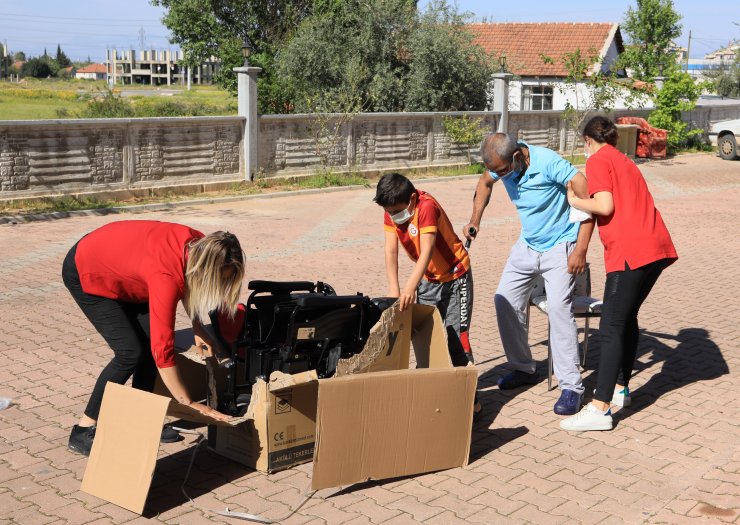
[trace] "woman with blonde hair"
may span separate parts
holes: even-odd
[[[190,398],[175,362],[174,333],[177,304],[181,301],[192,321],[196,344],[212,350],[214,342],[201,325],[211,311],[219,309],[232,315],[236,313],[244,272],[244,254],[234,234],[220,231],[207,235],[183,225],[154,221],[119,221],[100,227],[87,235],[71,248],[64,261],[62,271],[63,281],[80,308],[114,352],[114,356],[99,376],[79,424],[73,427],[68,445],[71,450],[89,456],[106,382],[123,384],[132,376],[132,387],[152,392],[157,372],[175,400],[221,420],[227,417]],[[174,429],[165,426],[162,433],[162,442],[176,441],[180,437]]]

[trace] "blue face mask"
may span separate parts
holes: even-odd
[[[515,179],[516,178],[521,174],[521,164],[518,164],[518,169],[513,169],[505,175],[501,177],[499,177],[503,180]],[[514,164],[512,162],[512,169]]]

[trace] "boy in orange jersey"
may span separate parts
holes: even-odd
[[[439,203],[428,193],[416,189],[406,177],[397,173],[390,173],[383,176],[378,183],[374,201],[384,209],[385,249],[385,260],[390,296],[398,297],[401,311],[411,305],[416,297],[418,303],[436,306],[440,312],[447,330],[449,351],[454,366],[464,366],[474,361],[468,335],[473,303],[473,283],[471,266],[468,253]],[[398,247],[399,241],[415,265],[413,271],[404,286],[400,288],[398,276]]]

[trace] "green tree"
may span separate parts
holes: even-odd
[[[410,67],[407,82],[404,110],[419,111],[484,110],[487,102],[487,90],[493,71],[494,61],[478,46],[473,43],[473,34],[464,26],[471,16],[466,13],[459,13],[456,6],[444,0],[430,0],[426,10],[420,16],[409,42]]]
[[[358,90],[360,104],[366,111],[432,111],[485,109],[486,90],[490,80],[491,64],[482,49],[473,44],[473,37],[464,25],[465,17],[444,0],[433,0],[422,14],[417,11],[416,2],[408,0],[354,0],[343,2],[325,2],[331,6],[324,11],[318,10],[304,21],[278,55],[277,61],[279,76],[292,95],[297,111],[311,110],[303,102],[323,96],[331,99],[334,93],[345,93],[351,85]]]
[[[14,61],[25,61],[26,59],[26,54],[22,51],[17,51],[19,52],[15,52],[13,56]]]
[[[465,114],[461,117],[445,117],[443,120],[443,128],[452,141],[462,145],[465,145],[469,164],[472,164],[471,149],[479,146],[485,137],[486,131],[483,126],[483,118],[471,118]]]
[[[58,43],[55,60],[59,68],[66,68],[72,65],[72,62],[62,50],[59,44]]]
[[[601,61],[598,51],[594,49],[590,49],[584,52],[579,48],[574,51],[562,55],[561,60],[567,72],[562,85],[557,88],[572,96],[566,102],[562,115],[567,128],[571,131],[573,138],[570,142],[570,154],[572,159],[574,155],[578,135],[582,125],[595,112],[611,112],[618,98],[623,97],[626,106],[642,105],[647,97],[642,93],[630,90],[619,83],[611,72],[605,72],[600,69]],[[542,54],[541,59],[546,63],[554,63],[554,58]]]
[[[167,11],[162,21],[172,34],[172,42],[180,45],[185,57],[185,65],[196,65],[211,55],[221,59],[221,70],[216,79],[218,84],[234,93],[236,92],[236,74],[231,70],[244,62],[241,53],[242,44],[246,39],[254,50],[249,60],[250,65],[264,68],[258,80],[259,94],[259,110],[264,113],[284,112],[287,104],[282,86],[275,81],[273,63],[277,49],[289,39],[290,34],[311,11],[313,0],[151,0],[151,4],[164,7]]]
[[[682,27],[680,23],[681,15],[675,11],[672,0],[636,0],[637,8],[629,7],[621,27],[628,39],[629,43],[620,58],[620,63],[626,68],[634,70],[633,76],[638,79],[650,81],[660,74],[662,68],[665,75],[677,68],[675,52],[670,50],[672,40],[680,36]]]
[[[414,24],[415,4],[407,0],[376,0],[362,1],[355,0],[344,2],[328,2],[300,25],[291,40],[280,50],[276,61],[277,71],[282,84],[290,94],[296,111],[312,111],[317,104],[331,110],[334,100],[337,112],[345,112],[342,101],[350,89],[355,91],[356,104],[369,111],[396,111],[403,107],[404,77],[408,69],[408,56],[403,52]]]
[[[678,70],[673,70],[666,79],[662,89],[656,91],[654,98],[655,108],[651,113],[648,120],[652,126],[668,130],[667,141],[668,151],[672,153],[688,145],[690,141],[703,133],[702,129],[688,129],[688,123],[683,120],[681,112],[692,111],[696,106],[696,101],[705,87],[705,83],[695,83],[691,76]]]
[[[44,60],[43,58],[32,58],[25,63],[21,68],[20,75],[24,77],[47,78],[53,75],[53,71],[49,65],[48,60]]]

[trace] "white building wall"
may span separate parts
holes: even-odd
[[[553,87],[553,110],[563,111],[568,103],[575,107],[577,102],[579,107],[584,107],[590,104],[591,100],[590,93],[586,85],[582,83],[577,86],[577,97],[575,91],[571,88],[566,86],[562,79],[552,78],[528,79],[511,80],[509,91],[509,110],[514,111],[522,110],[523,98],[523,86],[549,86]],[[615,102],[614,109],[628,109],[628,91],[624,88],[623,93]],[[645,97],[640,107],[647,108],[653,108],[652,101]]]

